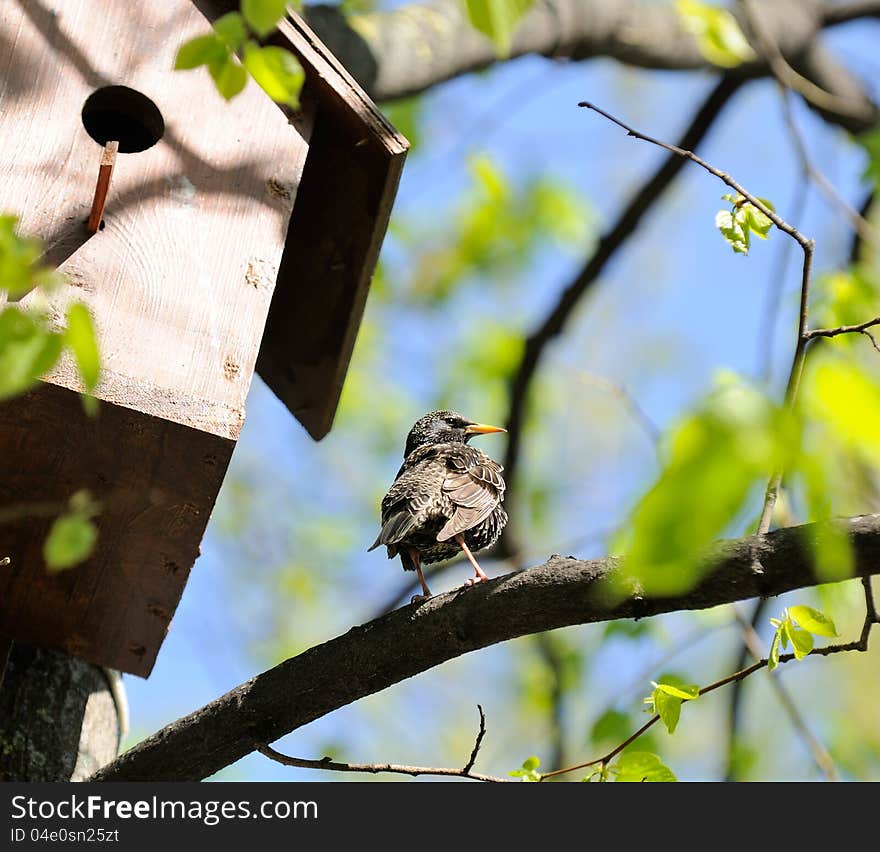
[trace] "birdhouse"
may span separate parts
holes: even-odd
[[[316,440],[330,429],[408,142],[393,129],[334,57],[295,15],[282,20],[274,40],[296,53],[307,74],[300,111],[283,113],[254,82],[227,104],[206,71],[173,71],[178,46],[205,31],[224,4],[178,0],[18,0],[0,5],[0,211],[19,215],[22,234],[43,240],[46,261],[64,273],[66,283],[47,297],[59,320],[72,300],[84,301],[94,316],[102,359],[98,417],[85,415],[78,392],[83,389],[71,364],[63,361],[35,390],[0,405],[0,506],[21,506],[21,519],[0,527],[0,557],[11,556],[11,565],[0,568],[0,636],[65,652],[110,667],[147,677],[172,619],[245,418],[246,397],[255,369]],[[96,550],[87,562],[61,573],[47,573],[41,551],[51,520],[28,508],[58,505],[85,487],[102,506]],[[41,295],[35,291],[21,299],[24,306]]]

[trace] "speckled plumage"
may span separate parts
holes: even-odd
[[[372,548],[385,544],[389,559],[400,554],[405,570],[417,570],[418,564],[413,562],[413,550],[422,564],[447,560],[461,553],[462,549],[456,538],[460,533],[471,552],[486,548],[496,541],[509,518],[502,506],[505,489],[501,465],[479,449],[467,445],[468,429],[503,431],[494,427],[482,427],[454,412],[442,411],[427,414],[415,424],[408,437],[405,459],[381,505],[381,530]]]

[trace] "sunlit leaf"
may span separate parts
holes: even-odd
[[[509,776],[519,777],[526,782],[537,782],[542,779],[537,767],[541,764],[539,758],[532,756],[525,760],[520,768],[509,772]]]
[[[757,482],[775,468],[785,469],[797,450],[798,440],[794,420],[763,394],[734,379],[726,379],[701,407],[674,426],[669,438],[665,466],[651,488],[639,500],[621,528],[621,543],[626,554],[623,568],[614,579],[622,595],[636,582],[649,594],[673,595],[690,589],[707,566],[708,550],[740,511]]]
[[[72,351],[79,372],[87,389],[91,392],[97,386],[100,376],[100,359],[94,326],[91,315],[87,307],[82,303],[76,302],[69,307],[67,315],[67,327],[64,337],[65,343]]]
[[[254,32],[261,37],[269,34],[276,26],[280,18],[284,16],[288,0],[241,0],[241,11],[247,23]]]
[[[698,698],[701,690],[698,685],[676,685],[671,683],[657,682],[652,682],[652,685],[657,689],[671,696],[677,697],[682,700],[692,700]]]
[[[247,81],[247,72],[241,64],[226,56],[222,61],[212,62],[209,66],[210,73],[215,82],[218,92],[228,101],[242,91]]]
[[[474,28],[490,38],[495,46],[497,54],[503,58],[509,55],[514,33],[522,18],[533,4],[535,0],[464,0],[469,20]]]
[[[682,699],[676,696],[671,695],[664,691],[659,689],[655,689],[651,696],[654,710],[666,727],[670,734],[674,733],[680,718]]]
[[[756,58],[755,54],[733,15],[726,9],[693,0],[676,0],[676,7],[683,27],[696,38],[699,50],[708,61],[716,65],[731,68]]]
[[[768,656],[768,660],[767,667],[769,671],[773,671],[779,664],[781,637],[782,639],[782,628],[781,623],[778,626],[773,638]]]
[[[16,231],[18,216],[0,215],[0,291],[4,291],[12,298],[16,298],[26,293],[35,286],[34,276],[36,265],[41,253],[41,247],[38,241],[20,236]]]
[[[621,755],[612,769],[616,775],[616,782],[676,782],[677,778],[669,767],[665,766],[657,755],[648,752],[630,751],[624,751]]]
[[[79,513],[61,515],[54,522],[44,543],[44,558],[48,569],[53,572],[70,568],[88,558],[92,552],[97,539],[97,529],[91,520]]]
[[[592,743],[615,742],[622,742],[627,739],[632,732],[632,723],[628,714],[612,708],[605,711],[594,723],[590,732],[590,739]]]
[[[302,67],[297,59],[290,51],[274,46],[261,47],[252,42],[248,42],[244,51],[244,66],[254,79],[274,101],[296,108],[299,104],[299,96],[305,77]]]
[[[56,364],[62,349],[62,337],[48,329],[41,321],[16,307],[8,306],[0,311],[0,400],[21,393],[36,384],[37,380]]]
[[[789,623],[787,633],[792,645],[795,656],[798,660],[802,659],[812,651],[814,644],[812,634]]]
[[[820,611],[805,605],[796,605],[789,608],[790,615],[800,627],[812,634],[825,637],[837,637],[838,635],[833,620]]]
[[[230,12],[215,20],[212,25],[215,32],[222,42],[230,52],[234,52],[241,48],[247,39],[247,29],[242,15],[236,12]]]
[[[191,69],[214,62],[221,62],[227,57],[227,49],[221,39],[215,33],[196,37],[181,45],[177,53],[174,66],[175,70],[184,70]]]

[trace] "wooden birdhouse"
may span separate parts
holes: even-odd
[[[0,556],[11,556],[11,565],[0,569],[0,637],[61,650],[95,663],[146,676],[151,670],[181,595],[244,420],[246,397],[255,369],[316,440],[330,429],[408,144],[298,17],[284,19],[274,39],[296,53],[307,73],[300,111],[285,114],[253,81],[229,104],[219,96],[207,71],[172,71],[178,46],[205,31],[224,4],[181,0],[6,0],[0,7],[0,211],[19,215],[21,233],[43,240],[46,261],[65,273],[66,283],[48,297],[59,319],[72,300],[85,301],[95,318],[103,364],[98,418],[86,417],[78,393],[82,389],[72,364],[63,361],[36,390],[0,405],[0,506],[57,505],[85,487],[101,505],[97,550],[86,563],[54,575],[46,572],[41,548],[51,522],[37,513],[0,527]],[[108,141],[119,143],[100,226],[87,228]]]

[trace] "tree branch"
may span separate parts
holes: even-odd
[[[654,615],[669,611],[702,609],[753,597],[775,595],[820,583],[814,573],[814,542],[823,534],[825,524],[810,524],[719,544],[706,559],[707,572],[700,583],[686,594],[667,598],[636,597],[609,602],[604,581],[620,570],[620,559],[584,560],[555,556],[540,566],[500,577],[474,587],[443,594],[416,605],[406,606],[308,650],[255,677],[202,708],[155,733],[94,775],[93,780],[194,780],[207,777],[254,750],[254,743],[268,743],[334,710],[461,655],[509,639],[569,625]],[[880,574],[880,515],[868,515],[837,521],[852,543],[856,576]],[[766,571],[762,575],[752,572],[752,557],[757,552]]]
[[[345,772],[378,774],[383,773],[404,774],[412,776],[427,775],[465,778],[478,781],[502,783],[514,780],[471,771],[485,733],[485,717],[482,707],[478,705],[480,716],[480,726],[475,745],[467,763],[462,769],[405,765],[387,763],[377,764],[356,764],[336,762],[327,757],[317,760],[287,756],[267,745],[257,745],[255,749],[265,756],[283,765],[300,768],[318,769]]]
[[[425,3],[410,3],[385,11],[345,16],[336,5],[307,5],[302,13],[311,27],[376,101],[384,101],[418,94],[445,80],[490,66],[500,61],[490,41],[470,25],[461,0],[435,0]],[[545,0],[534,4],[515,31],[510,58],[531,54],[580,60],[605,56],[641,68],[675,70],[718,69],[705,59],[694,36],[685,30],[673,5],[633,0]],[[846,104],[845,114],[823,109],[822,115],[856,133],[876,124],[879,114],[858,80],[820,46],[822,26],[843,22],[844,16],[818,0],[773,0],[764,28],[789,63],[810,82]],[[199,0],[200,4],[228,12],[234,0]],[[765,61],[748,65],[748,74],[761,77],[770,73]],[[874,3],[861,10],[850,9],[845,20],[874,15]]]

